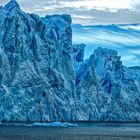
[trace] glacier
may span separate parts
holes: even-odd
[[[122,121],[127,122],[131,121],[131,122],[140,120],[140,84],[140,78],[139,74],[140,70],[140,67],[130,67],[130,68],[122,65],[121,58],[118,54],[117,51],[109,49],[101,48],[97,48],[93,54],[89,59],[84,62],[80,64],[79,69],[76,73],[76,78],[80,81],[78,84],[76,88],[76,92],[78,96],[78,105],[80,112],[78,112],[78,114],[82,114],[78,117],[83,120],[106,121]],[[83,109],[84,106],[84,111]],[[79,79],[80,76],[80,80]]]
[[[18,4],[15,0],[11,0],[5,7],[1,8],[0,31],[0,83],[0,120],[3,121],[64,121],[70,121],[74,119],[74,101],[73,99],[75,95],[74,77],[74,72],[72,64],[71,56],[72,50],[72,42],[71,17],[68,15],[59,15],[47,16],[42,19],[39,15],[23,13]]]
[[[72,45],[72,30],[71,25],[72,21],[71,16],[66,14],[41,17],[35,14],[26,13],[21,10],[19,5],[15,0],[11,0],[6,6],[0,8],[0,89],[0,121],[4,121],[9,122],[13,121],[26,122],[62,122],[85,121],[133,121],[140,121],[140,67],[127,67],[122,64],[121,58],[115,50],[103,48],[97,48],[90,57],[85,60],[84,56],[86,45],[84,44]]]

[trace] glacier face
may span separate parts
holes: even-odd
[[[79,95],[78,98],[80,109],[82,109],[78,114],[83,113],[78,117],[84,117],[81,119],[85,120],[104,121],[140,121],[140,75],[139,77],[140,68],[136,67],[128,68],[122,65],[122,63],[120,59],[121,58],[115,50],[101,48],[97,48],[94,53],[89,59],[84,62],[80,64],[79,69],[76,73],[76,79],[80,79],[78,84],[76,88],[77,95]],[[83,109],[83,105],[85,109],[84,111]],[[79,75],[80,72],[80,77]]]
[[[139,77],[140,67],[132,67],[130,68],[123,66],[117,51],[108,49],[99,48],[91,55],[89,59],[84,60],[84,56],[85,44],[76,45],[72,46],[72,40],[71,17],[68,15],[53,15],[42,18],[37,15],[24,13],[20,8],[18,4],[15,0],[11,0],[5,7],[0,7],[0,88],[0,121],[48,121],[50,122],[55,121],[81,121],[79,120],[90,121],[140,121],[140,75]]]
[[[5,8],[1,7],[0,16],[0,82],[0,121],[5,121],[69,121],[73,120],[74,107],[73,99],[75,95],[74,77],[74,73],[71,56],[72,50],[72,42],[71,17],[68,15],[59,15],[47,16],[43,19],[38,16],[34,14],[27,14],[21,11],[20,7],[16,1],[13,0],[4,7]]]

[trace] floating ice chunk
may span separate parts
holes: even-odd
[[[34,126],[47,126],[60,127],[70,127],[73,126],[71,127],[79,126],[77,124],[65,122],[66,123],[59,122],[45,123],[39,123],[37,122],[32,125]]]

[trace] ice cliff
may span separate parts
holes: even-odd
[[[76,87],[76,91],[78,99],[78,114],[80,114],[78,117],[83,120],[106,121],[140,121],[140,75],[139,77],[140,68],[136,67],[128,68],[122,65],[121,58],[115,50],[106,49],[102,48],[99,48],[95,50],[95,51],[88,60],[84,61],[81,64],[77,63],[80,65],[78,70],[76,70],[76,81],[78,81],[78,83]]]
[[[71,17],[68,15],[53,15],[42,18],[37,15],[24,13],[20,8],[18,4],[15,0],[11,0],[5,7],[0,7],[0,85],[0,121],[42,121],[40,122],[47,121],[51,122],[54,121],[81,121],[79,120],[90,121],[140,121],[140,75],[139,77],[140,68],[138,67],[128,68],[122,65],[122,63],[116,51],[107,49],[100,48],[96,49],[89,59],[84,60],[84,54],[85,46],[84,44],[72,46],[72,40]]]
[[[2,6],[0,9],[0,52],[0,120],[5,121],[69,121],[73,120],[75,111],[74,102],[75,91],[74,80],[74,73],[71,56],[72,50],[72,42],[71,17],[68,15],[59,15],[47,16],[42,19],[38,15],[32,14],[27,14],[22,12],[18,4],[15,0],[11,0],[4,8]]]

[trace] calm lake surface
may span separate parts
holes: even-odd
[[[9,124],[5,123],[0,125],[0,140],[140,140],[140,124],[138,123],[102,123],[82,122],[78,122],[80,123],[75,123],[79,125],[78,126],[68,127],[56,127],[36,126],[25,126],[25,124],[16,124],[16,127],[14,123]]]

